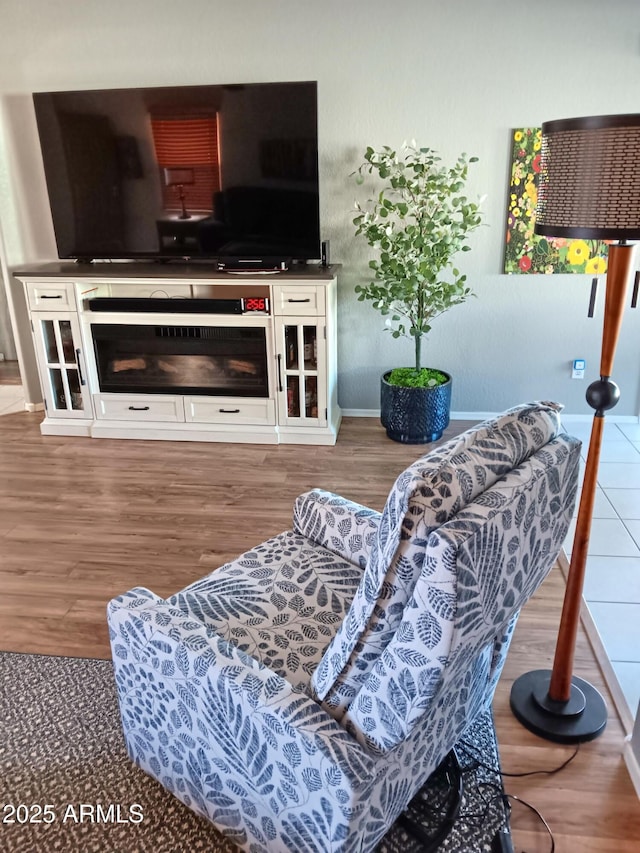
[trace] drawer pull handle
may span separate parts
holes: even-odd
[[[278,386],[279,392],[283,392],[282,373],[282,355],[278,353],[277,357],[278,379]]]
[[[311,300],[308,296],[307,298],[303,298],[299,299],[289,298],[287,301],[290,303],[307,303],[311,302]]]
[[[76,360],[77,368],[81,385],[85,385],[86,383],[82,373],[80,357],[81,356],[81,352],[80,348],[76,348],[75,352],[76,354]]]
[[[52,295],[43,294],[39,297],[42,299],[60,299],[62,298],[62,294]]]
[[[147,411],[151,408],[148,406],[137,407],[135,406],[130,406],[128,407],[130,411]]]
[[[220,407],[219,412],[222,413],[235,414],[240,413],[240,409],[227,410]]]

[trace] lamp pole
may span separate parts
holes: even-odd
[[[600,368],[600,378],[590,385],[586,393],[587,403],[595,410],[553,666],[552,670],[535,670],[521,676],[513,683],[510,700],[513,713],[522,724],[535,733],[552,741],[571,743],[592,740],[605,729],[608,709],[601,695],[590,683],[573,674],[575,652],[606,412],[616,405],[620,396],[619,388],[611,378],[635,251],[629,240],[640,240],[640,114],[598,116],[548,122],[542,125],[542,144],[535,232],[548,237],[600,239],[618,241],[609,246]]]
[[[582,742],[594,739],[603,731],[607,720],[607,709],[602,695],[588,682],[573,674],[575,652],[597,482],[600,455],[606,412],[616,405],[620,396],[619,388],[611,379],[613,366],[631,272],[635,246],[620,243],[609,247],[609,252],[600,371],[600,379],[590,385],[586,393],[587,402],[595,411],[590,440],[559,630],[552,670],[538,670],[521,675],[514,683],[511,694],[511,708],[517,719],[531,731],[550,740],[565,743]]]
[[[588,387],[586,394],[587,402],[595,411],[576,526],[565,598],[559,630],[552,676],[548,695],[556,701],[568,701],[569,697],[582,594],[596,491],[601,446],[606,412],[616,405],[620,396],[619,388],[611,379],[613,366],[631,272],[635,246],[621,243],[609,246],[600,373],[600,379]]]

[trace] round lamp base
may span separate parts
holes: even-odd
[[[567,703],[556,702],[547,695],[552,672],[548,670],[535,670],[520,676],[513,684],[510,696],[510,705],[513,713],[520,723],[535,734],[548,740],[561,743],[574,743],[590,741],[599,736],[605,728],[607,720],[607,709],[603,697],[590,683],[576,676],[572,677],[572,687],[570,699]]]

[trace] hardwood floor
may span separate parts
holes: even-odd
[[[4,360],[6,361],[0,361],[0,385],[17,385],[21,384],[21,378],[17,361]]]
[[[0,417],[0,644],[1,650],[106,658],[110,656],[105,616],[106,601],[135,585],[146,586],[160,595],[169,595],[257,543],[289,527],[293,501],[302,492],[318,485],[380,510],[396,474],[427,449],[390,443],[375,419],[345,419],[336,447],[270,446],[111,440],[40,436],[40,414],[19,413]],[[585,636],[580,632],[575,673],[587,678],[607,696],[611,715],[606,731],[597,741],[583,745],[573,763],[557,775],[504,780],[506,789],[539,807],[554,832],[557,853],[637,853],[640,849],[640,803],[627,774],[621,754],[624,734]],[[514,720],[507,705],[511,681],[524,671],[551,666],[564,583],[560,571],[556,569],[522,613],[494,705],[504,771],[519,772],[556,767],[572,752],[570,747],[553,745],[528,733]],[[535,817],[516,803],[512,818],[517,851],[548,853],[551,842]],[[454,421],[447,434],[458,433],[469,424]]]

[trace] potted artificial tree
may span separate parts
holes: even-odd
[[[438,439],[449,422],[452,378],[445,371],[422,367],[422,342],[435,318],[472,295],[465,276],[454,266],[453,258],[459,251],[468,251],[467,235],[481,224],[480,205],[469,201],[463,194],[469,163],[478,161],[463,154],[451,168],[444,167],[435,151],[412,144],[397,152],[386,146],[377,151],[368,146],[363,162],[355,173],[358,183],[364,183],[366,173],[373,174],[382,182],[377,195],[363,206],[356,202],[357,215],[353,220],[357,235],[363,235],[377,254],[368,264],[375,277],[369,284],[356,286],[360,301],[369,300],[387,319],[385,323],[395,339],[403,335],[414,339],[415,365],[409,368],[397,368],[384,374],[381,381],[381,421],[391,439],[407,443],[424,443]]]

